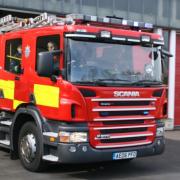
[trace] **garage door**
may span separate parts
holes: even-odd
[[[176,50],[176,73],[175,88],[175,126],[180,126],[180,34],[177,34]]]

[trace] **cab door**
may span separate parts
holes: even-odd
[[[58,50],[61,49],[62,45],[61,40],[62,40],[60,32],[50,31],[49,32],[45,31],[46,32],[37,32],[34,40],[33,41],[35,46],[32,48],[35,48],[33,52],[34,52],[33,57],[35,57],[33,63],[33,70],[31,75],[32,93],[36,103],[36,105],[40,110],[42,114],[46,117],[53,118],[54,116],[58,117],[59,110],[61,85],[57,82],[54,82],[48,77],[39,76],[37,72],[37,68],[38,54],[42,52],[46,52],[54,50]],[[62,55],[60,55],[54,58],[57,70],[58,69],[60,69],[62,64]]]
[[[1,98],[0,99],[0,106],[2,109],[14,111],[18,106],[20,104],[26,101],[27,101],[26,92],[28,87],[27,84],[28,84],[26,79],[24,76],[23,66],[24,62],[23,47],[24,49],[23,38],[23,34],[17,33],[11,33],[13,34],[8,34],[4,35],[2,42],[2,47],[3,51],[2,56],[3,61],[2,66],[2,70],[0,74],[0,90],[1,88],[3,94]]]

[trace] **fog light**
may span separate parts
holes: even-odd
[[[65,143],[78,143],[87,142],[88,140],[88,136],[87,132],[70,132],[63,131],[59,132],[59,134],[60,142]]]
[[[76,152],[76,150],[77,150],[75,146],[70,146],[69,151],[72,152]]]
[[[82,149],[83,152],[87,152],[87,146],[83,146]]]
[[[164,136],[164,127],[158,127],[156,131],[156,137]]]
[[[158,146],[162,145],[161,144],[161,141],[159,139],[157,142]]]

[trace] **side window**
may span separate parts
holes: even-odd
[[[6,41],[5,59],[5,70],[6,70],[15,74],[20,74],[21,72],[22,55],[22,39],[12,39],[14,40],[10,40]]]
[[[60,48],[60,36],[58,35],[51,35],[47,36],[41,36],[37,38],[36,51],[36,58],[38,62],[38,53],[42,52],[46,52],[48,51],[50,52],[54,50],[59,50]],[[58,73],[59,68],[60,64],[60,57],[58,56],[54,56],[53,60],[54,62],[54,67],[55,75],[57,71],[57,75]],[[36,63],[37,65],[37,62]],[[37,67],[36,68],[37,70]]]

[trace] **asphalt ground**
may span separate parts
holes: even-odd
[[[94,179],[117,179],[140,180],[180,180],[180,131],[167,131],[166,134],[166,149],[164,154],[158,156],[148,157],[136,159],[129,163],[116,162],[104,163],[99,163],[84,165],[50,165],[46,171],[42,173],[35,173],[29,172],[22,167],[19,160],[10,160],[8,152],[0,148],[0,180],[54,180],[59,179],[57,180],[72,179],[89,179],[87,180]]]

